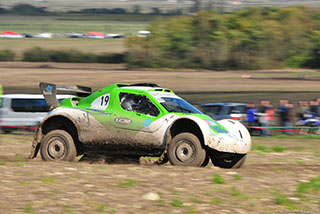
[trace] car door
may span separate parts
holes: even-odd
[[[112,120],[111,122],[114,127],[125,130],[130,130],[136,132],[143,132],[152,133],[156,131],[162,127],[163,121],[162,116],[163,114],[156,106],[146,95],[137,93],[131,93],[119,92],[117,98],[118,96],[118,100],[114,103],[118,106],[117,111],[114,111],[112,115]]]

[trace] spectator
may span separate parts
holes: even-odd
[[[315,102],[315,106],[316,104],[315,108],[315,112],[317,117],[320,117],[320,98],[317,98]]]
[[[258,124],[257,117],[256,119],[256,114],[258,111],[255,106],[255,104],[247,104],[247,109],[246,114],[247,112],[247,118],[248,126],[254,126]],[[252,128],[251,128],[249,128],[249,131],[252,136],[253,130]]]
[[[288,110],[288,116],[287,127],[288,127],[292,126],[292,122],[293,122],[295,116],[293,108],[294,108],[294,105],[290,103],[287,104]]]
[[[299,101],[298,104],[299,102],[299,107],[297,111],[297,116],[300,120],[304,120],[305,118],[305,114],[307,114],[309,110],[309,106],[307,101]]]
[[[310,101],[310,113],[315,116],[320,116],[319,113],[319,103],[316,101]]]
[[[287,127],[285,128],[286,130],[288,126],[289,127],[290,124],[289,111],[290,104],[289,104],[288,100],[282,99],[280,101],[279,99],[279,104],[280,104],[279,108],[278,112],[279,110],[280,122],[281,126]],[[287,134],[289,134],[289,132],[284,132]]]
[[[3,91],[2,86],[0,83],[0,108],[2,108],[2,97]],[[2,131],[2,127],[0,127],[0,134]],[[0,114],[0,118],[1,120],[1,116]]]
[[[266,118],[268,121],[268,125],[269,125],[274,121],[274,117],[275,111],[269,101],[266,101],[267,108],[266,111],[266,115],[267,113]]]
[[[265,100],[261,100],[260,103],[259,114],[259,122],[261,127],[265,127],[261,130],[261,136],[265,136],[263,137],[269,136],[269,130],[266,129],[269,127],[269,122],[268,117],[267,110],[270,109],[270,102]]]

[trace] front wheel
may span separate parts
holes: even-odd
[[[211,160],[214,166],[220,167],[223,168],[241,168],[244,163],[246,158],[246,154],[229,154],[224,157],[216,158],[213,156],[211,156]]]
[[[46,134],[45,136],[41,142],[40,151],[42,159],[46,161],[73,161],[75,158],[77,153],[73,138],[72,137],[69,133],[63,130],[53,130]]]
[[[180,133],[173,138],[169,144],[168,149],[168,158],[170,162],[172,165],[185,166],[195,166],[199,167],[204,163],[206,156],[206,151],[203,149],[201,144],[198,138],[194,135],[190,133]]]

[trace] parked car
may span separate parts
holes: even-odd
[[[47,102],[53,109],[41,122],[33,142],[30,158],[36,157],[39,149],[43,160],[52,161],[60,160],[73,161],[77,155],[90,156],[107,156],[133,157],[138,158],[142,156],[158,156],[161,163],[168,159],[172,165],[189,166],[204,166],[208,164],[210,158],[215,166],[230,168],[239,167],[243,164],[247,153],[251,148],[251,136],[245,127],[237,121],[227,120],[215,121],[175,94],[172,90],[160,87],[153,83],[129,84],[114,84],[92,93],[91,88],[80,86],[66,86],[62,87],[54,84],[40,83],[40,87]],[[60,103],[55,98],[57,90],[73,92],[77,93],[78,97],[69,98]]]
[[[213,103],[203,104],[199,106],[200,108],[203,112],[211,117],[216,120],[229,119],[235,120],[244,123],[247,121],[247,117],[246,112],[247,109],[246,104],[242,103],[224,102],[226,103]]]
[[[111,38],[115,39],[116,38],[125,38],[125,35],[121,34],[107,34],[103,37],[106,38],[111,39]]]
[[[2,131],[9,132],[15,129],[10,126],[29,127],[37,127],[42,119],[48,114],[49,108],[43,96],[39,94],[37,95],[25,94],[6,94],[1,97],[0,113],[0,125],[3,126]],[[71,95],[60,95],[57,97],[59,101],[62,101],[63,99],[71,97]]]

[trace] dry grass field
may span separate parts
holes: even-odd
[[[145,17],[137,15],[135,16],[125,15],[124,16],[105,14],[107,15],[77,15],[72,16],[30,16],[8,15],[0,15],[0,32],[9,31],[13,31],[22,34],[30,34],[35,35],[39,33],[46,32],[55,34],[74,33],[101,32],[108,34],[123,34],[127,36],[138,34],[138,30],[145,30],[154,16]],[[16,60],[22,60],[23,52],[34,47],[40,47],[46,49],[64,50],[69,49],[75,49],[87,53],[93,53],[114,52],[118,53],[126,51],[125,43],[125,39],[94,39],[72,38],[57,37],[48,39],[44,38],[34,38],[16,39],[0,38],[0,50],[11,50],[17,55]],[[140,22],[139,18],[145,19]]]
[[[107,52],[116,53],[121,53],[126,51],[125,43],[124,39],[79,39],[65,38],[43,39],[39,38],[17,39],[8,39],[0,38],[0,50],[5,50],[5,49],[13,51],[16,55],[16,60],[23,60],[23,53],[28,50],[34,47],[39,47],[44,49],[57,50],[68,50],[73,49],[78,50],[85,53],[103,53]]]
[[[153,165],[149,159],[141,158],[140,165],[134,164],[112,164],[80,162],[43,162],[40,157],[32,160],[27,159],[31,145],[32,135],[24,133],[1,134],[0,151],[0,210],[8,214],[23,213],[50,213],[54,214],[87,213],[181,213],[189,214],[204,213],[270,213],[291,212],[295,210],[306,210],[313,213],[320,213],[319,187],[320,183],[320,148],[319,139],[297,138],[253,138],[253,150],[249,153],[244,167],[240,169],[223,169],[215,167],[210,163],[204,168],[170,166],[169,164],[162,166]]]

